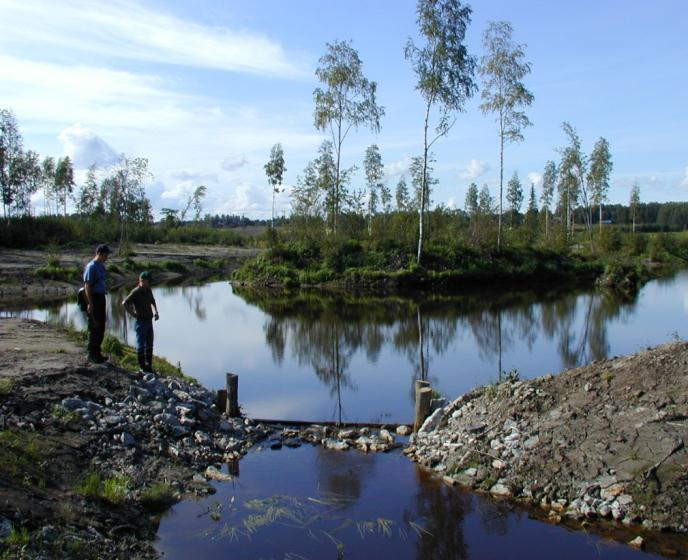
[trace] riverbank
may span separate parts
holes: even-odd
[[[410,458],[431,469],[448,483],[538,506],[556,523],[572,522],[580,527],[592,522],[624,525],[637,528],[639,536],[645,531],[671,531],[688,536],[688,451],[685,444],[688,433],[688,342],[677,342],[650,349],[633,355],[595,362],[590,365],[529,381],[513,378],[469,392],[430,416],[405,452]]]
[[[112,245],[113,253],[108,262],[109,287],[134,286],[141,271],[146,269],[153,271],[155,283],[189,283],[194,284],[214,278],[228,278],[245,259],[257,256],[259,250],[251,248],[198,245],[170,245],[134,244],[129,255],[119,255],[117,246]],[[0,304],[10,308],[14,303],[41,302],[76,296],[76,290],[81,284],[81,274],[84,267],[93,256],[94,249],[56,251],[23,250],[18,249],[1,249],[0,254]]]
[[[230,418],[218,412],[216,393],[182,379],[128,371],[109,363],[94,366],[85,360],[84,347],[61,328],[35,321],[9,318],[0,319],[0,525],[0,558],[158,558],[153,545],[160,514],[177,501],[214,493],[211,480],[231,480],[231,467],[257,442],[274,449],[312,443],[339,450],[352,446],[367,451],[386,451],[396,444],[394,436],[385,430],[355,429],[342,430],[315,425],[300,427],[259,423],[243,418]]]

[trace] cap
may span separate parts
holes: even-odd
[[[140,273],[139,278],[143,280],[144,279],[151,280],[152,277],[150,271],[144,271]]]
[[[110,248],[106,245],[104,244],[100,244],[96,249],[96,253],[99,253],[110,254],[111,252]]]

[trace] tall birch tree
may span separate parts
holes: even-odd
[[[428,205],[428,168],[431,148],[438,139],[447,135],[457,120],[453,114],[463,111],[466,100],[471,97],[477,89],[473,80],[476,64],[475,58],[469,54],[464,42],[467,28],[471,21],[471,8],[457,0],[417,0],[417,24],[425,43],[418,47],[409,37],[405,49],[405,56],[411,63],[417,78],[416,89],[420,92],[425,104],[423,131],[423,148],[419,208],[419,225],[417,263],[421,261],[425,232],[425,216]],[[430,125],[433,107],[438,111],[437,123],[433,130]]]
[[[497,248],[501,248],[501,238],[503,201],[504,144],[523,140],[522,130],[532,124],[522,109],[532,104],[534,97],[521,81],[531,70],[531,64],[525,61],[524,45],[514,44],[512,37],[513,29],[509,22],[490,22],[483,36],[483,44],[486,54],[482,57],[479,72],[483,78],[482,103],[480,107],[484,114],[493,113],[497,122],[500,142],[500,178],[497,241]]]

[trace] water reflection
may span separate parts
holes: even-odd
[[[609,351],[607,326],[610,321],[627,316],[634,307],[635,299],[620,299],[608,293],[539,293],[525,292],[504,294],[485,292],[449,297],[403,298],[379,298],[292,292],[266,292],[237,287],[234,292],[251,305],[258,306],[268,317],[264,327],[265,340],[275,360],[281,364],[288,346],[301,365],[310,367],[336,398],[341,412],[341,387],[357,391],[348,370],[352,357],[361,350],[370,364],[375,364],[383,348],[388,347],[405,356],[413,369],[407,394],[413,397],[415,380],[425,380],[435,384],[439,379],[431,373],[433,361],[453,351],[468,334],[475,343],[481,360],[496,364],[496,378],[504,373],[503,356],[518,347],[519,352],[531,352],[540,334],[557,347],[563,365],[571,367],[606,357]]]
[[[673,332],[684,334],[688,306],[677,305],[688,291],[688,272],[671,279],[648,283],[636,298],[622,299],[603,292],[581,290],[519,291],[481,290],[453,296],[427,295],[376,297],[338,293],[257,291],[217,282],[203,286],[154,287],[162,319],[156,323],[156,351],[211,388],[223,387],[226,371],[241,374],[241,407],[253,417],[301,420],[408,422],[412,417],[415,380],[425,380],[446,397],[454,398],[478,385],[493,382],[516,368],[522,377],[534,377],[667,341]],[[83,317],[73,302],[18,312],[6,312],[85,328]],[[119,303],[126,293],[122,291],[108,295],[109,331],[132,345],[133,330]]]
[[[168,559],[237,557],[246,558],[394,558],[398,560],[446,560],[492,558],[573,559],[595,557],[623,559],[651,556],[585,532],[572,533],[561,527],[539,523],[506,502],[495,502],[449,487],[396,452],[385,454],[363,454],[355,451],[335,452],[311,446],[292,450],[251,452],[242,460],[241,478],[229,483],[214,483],[218,493],[203,500],[180,503],[161,521],[156,548]],[[627,531],[617,537],[623,542],[631,539]],[[274,476],[277,463],[281,476]],[[214,518],[206,514],[215,511]]]

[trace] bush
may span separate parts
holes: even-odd
[[[108,354],[118,357],[122,357],[124,353],[123,345],[117,338],[110,334],[106,334],[104,338],[102,346],[104,351]]]

